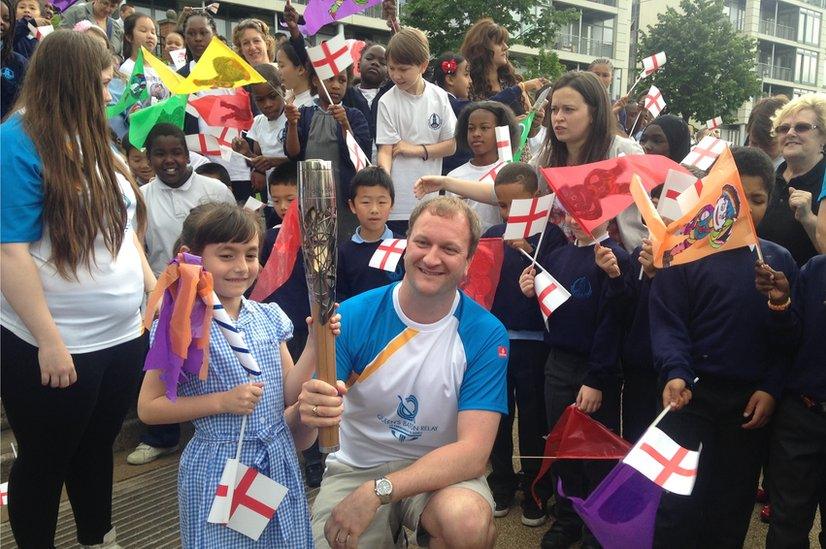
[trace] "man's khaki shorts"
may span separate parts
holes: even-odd
[[[374,480],[411,465],[413,460],[394,461],[383,465],[371,468],[359,469],[331,460],[327,464],[319,492],[312,507],[312,527],[314,540],[317,548],[322,549],[330,547],[325,538],[324,526],[333,508],[347,496],[365,482]],[[415,532],[417,546],[427,546],[430,536],[418,522],[433,492],[416,495],[392,504],[382,505],[378,510],[370,526],[359,538],[359,547],[374,549],[406,546],[402,525]],[[478,478],[460,482],[452,486],[468,489],[477,493],[487,501],[493,511],[494,501],[486,480],[483,476]]]

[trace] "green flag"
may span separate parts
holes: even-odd
[[[534,119],[537,113],[538,112],[532,109],[527,116],[520,124],[522,130],[518,147],[513,156],[513,162],[518,162],[520,161],[525,148]]]
[[[107,107],[106,114],[109,119],[127,110],[137,103],[149,99],[146,80],[144,72],[143,52],[139,50],[134,66],[133,70],[126,87],[118,102],[114,105]]]
[[[186,93],[172,96],[151,106],[136,111],[129,116],[129,142],[137,148],[142,148],[148,134],[157,123],[170,123],[183,129],[187,97]]]

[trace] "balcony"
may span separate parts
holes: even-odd
[[[794,27],[774,22],[776,21],[765,19],[761,19],[759,23],[759,31],[760,33],[773,36],[787,40],[796,41],[797,36],[797,32]]]
[[[764,78],[771,78],[776,80],[789,81],[793,81],[793,69],[790,67],[786,67],[764,63],[757,63],[756,69],[758,77]]]
[[[555,45],[555,49],[574,53],[578,53],[595,57],[602,57],[613,58],[613,44],[594,40],[590,40],[576,35],[568,34],[561,34]]]

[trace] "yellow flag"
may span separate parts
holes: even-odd
[[[182,83],[179,90],[174,93],[190,93],[217,88],[237,88],[245,85],[265,82],[264,78],[258,73],[242,58],[216,37],[213,37],[209,45],[197,63],[190,75]]]
[[[156,57],[148,50],[142,46],[141,49],[143,53],[145,63],[149,65],[157,74],[160,79],[173,95],[178,94],[187,93],[181,91],[184,80],[184,77],[170,69],[164,62]]]
[[[687,263],[715,253],[759,243],[750,213],[749,204],[741,183],[736,165],[730,151],[726,149],[719,157],[711,171],[703,180],[698,202],[680,218],[665,226],[636,178],[631,185],[631,193],[651,232],[655,266],[660,268]]]

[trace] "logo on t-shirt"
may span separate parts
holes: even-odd
[[[428,118],[428,126],[433,130],[438,130],[442,124],[442,120],[438,113],[432,113]]]
[[[507,349],[503,346],[500,345],[498,348],[498,356],[501,358],[507,358]]]
[[[395,438],[401,442],[407,442],[417,440],[426,432],[436,432],[438,429],[438,425],[431,426],[419,425],[414,422],[419,410],[419,402],[415,395],[411,394],[404,398],[400,395],[397,395],[398,403],[396,410],[397,419],[392,419],[379,414],[378,419],[387,426]]]
[[[287,130],[286,126],[280,130],[277,137],[278,141],[282,143],[286,141]]]

